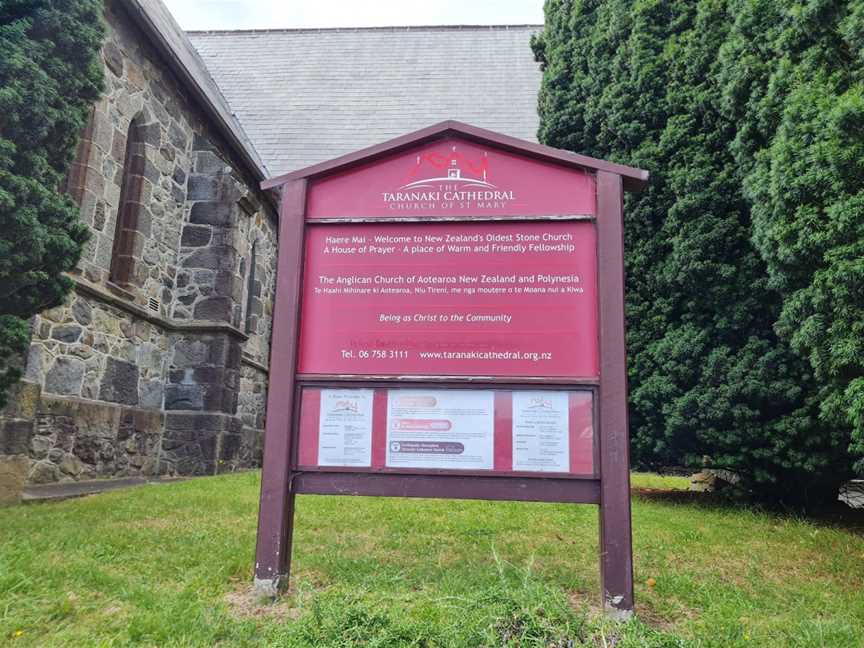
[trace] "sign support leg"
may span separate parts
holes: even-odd
[[[264,458],[261,487],[255,569],[255,588],[261,595],[274,597],[288,586],[294,509],[294,495],[291,488],[291,473],[296,356],[304,231],[306,180],[288,182],[283,189],[280,211],[279,236],[280,253],[277,271],[276,301],[271,348]]]
[[[601,582],[604,610],[607,616],[622,620],[632,616],[634,603],[629,470],[629,438],[627,408],[627,384],[625,351],[623,233],[623,189],[621,176],[600,170],[597,174],[598,274],[600,309],[600,435],[601,467],[600,520]]]

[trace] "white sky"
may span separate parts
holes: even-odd
[[[543,22],[543,0],[163,0],[184,30],[345,27],[462,24],[539,24]]]

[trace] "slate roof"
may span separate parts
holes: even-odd
[[[538,125],[536,107],[541,75],[529,45],[531,34],[542,28],[538,25],[507,26],[401,27],[386,28],[265,30],[192,32],[188,35],[272,175],[290,172],[451,118],[534,142]]]

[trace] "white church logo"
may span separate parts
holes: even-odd
[[[437,169],[442,169],[446,167],[446,175],[440,175],[413,181],[399,187],[400,191],[434,186],[439,183],[448,183],[468,187],[489,188],[493,189],[497,186],[487,181],[488,161],[488,153],[484,151],[479,164],[473,164],[466,159],[464,165],[469,167],[469,172],[476,168],[474,175],[480,177],[468,177],[467,173],[463,176],[463,170],[459,164],[459,159],[463,157],[455,151],[457,146],[453,146],[451,155],[447,156],[438,153],[434,153],[416,156],[416,166],[412,171],[412,175],[416,174],[420,169],[428,163]],[[449,167],[445,164],[449,158]]]
[[[502,211],[516,199],[512,190],[503,190],[489,181],[490,160],[487,152],[483,151],[479,159],[472,159],[460,152],[454,144],[449,152],[429,151],[417,155],[415,163],[403,179],[399,189],[381,192],[383,202],[388,209],[396,211],[439,211],[477,209]]]

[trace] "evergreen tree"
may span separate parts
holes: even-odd
[[[72,284],[61,274],[75,266],[88,229],[79,221],[77,207],[60,191],[91,105],[99,96],[102,86],[102,69],[98,56],[104,34],[101,0],[0,0],[0,407],[5,401],[5,392],[20,376],[17,362],[29,343],[29,317],[60,303]]]
[[[547,0],[546,27],[533,46],[545,69],[539,105],[542,142],[649,169],[653,179],[648,191],[628,198],[625,224],[628,336],[633,447],[636,463],[652,467],[681,463],[731,469],[743,477],[742,487],[752,496],[797,504],[835,496],[838,483],[849,475],[848,439],[819,422],[819,390],[809,366],[773,330],[782,305],[782,296],[769,281],[766,265],[752,241],[750,198],[744,190],[744,175],[732,147],[738,128],[721,83],[724,61],[718,54],[733,35],[734,9],[728,0]]]
[[[777,330],[803,358],[808,359],[818,379],[818,394],[823,422],[834,429],[840,443],[852,427],[857,455],[864,454],[864,64],[864,2],[831,0],[783,2],[736,1],[732,3],[733,29],[721,53],[725,111],[741,128],[731,147],[745,172],[744,194],[752,205],[753,238],[767,265],[771,286],[784,296]]]

